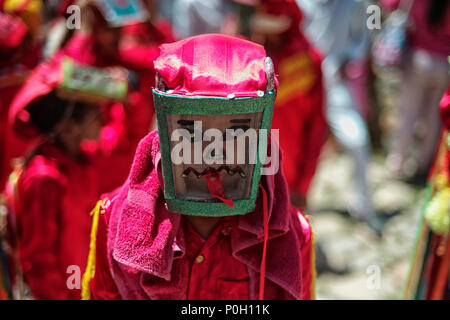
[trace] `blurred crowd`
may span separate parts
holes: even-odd
[[[446,137],[445,112],[439,112],[449,104],[450,4],[448,0],[210,0],[0,0],[0,185],[3,192],[0,201],[0,235],[4,244],[0,252],[0,299],[79,299],[80,291],[66,289],[66,270],[59,271],[63,266],[76,265],[84,271],[88,255],[91,220],[90,213],[100,195],[118,188],[127,178],[138,143],[156,124],[151,88],[156,86],[153,61],[158,57],[160,45],[204,33],[220,33],[240,37],[261,44],[272,59],[279,84],[271,129],[279,129],[279,143],[292,204],[308,214],[308,190],[326,144],[334,152],[345,152],[352,158],[356,193],[346,209],[351,218],[366,224],[381,236],[383,223],[373,206],[367,175],[367,165],[373,151],[386,152],[386,165],[394,179],[425,185],[432,175],[438,147]],[[400,74],[401,82],[396,101],[397,120],[391,144],[387,144],[380,111],[382,107],[374,83],[378,77],[391,72]],[[424,268],[412,272],[416,278],[411,286],[421,286],[423,277],[431,289],[421,288],[412,298],[449,298],[448,275],[432,280]],[[448,230],[444,228],[433,245],[430,239],[435,232],[431,230],[426,244],[443,250],[436,268],[449,268]],[[83,93],[75,104],[65,99],[76,86]],[[379,25],[372,28],[369,19],[374,19]],[[421,266],[425,265],[426,254],[422,254]],[[436,293],[433,280],[442,290]],[[6,232],[7,221],[9,226],[15,232]]]

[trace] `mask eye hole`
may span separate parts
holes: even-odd
[[[189,133],[189,135],[192,143],[193,142],[195,141],[195,133],[193,128],[183,128],[186,129]]]
[[[182,129],[188,130],[191,141],[192,142],[196,141],[195,140],[194,124],[194,121],[192,120],[184,120],[182,119],[177,121],[178,124],[181,125]]]
[[[226,140],[230,139],[234,139],[241,135],[250,128],[248,125],[235,125],[230,127],[225,131],[224,135],[224,139]],[[229,130],[233,131],[229,133],[226,132]]]

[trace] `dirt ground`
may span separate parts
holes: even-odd
[[[383,103],[380,121],[382,124],[384,147],[371,156],[367,173],[374,207],[386,220],[380,237],[365,223],[357,221],[346,214],[346,207],[354,192],[352,162],[347,154],[337,151],[328,143],[324,148],[308,197],[309,212],[315,233],[315,239],[320,248],[317,253],[318,276],[316,286],[317,299],[402,299],[409,271],[409,264],[421,209],[426,188],[391,179],[385,164],[385,159],[393,126],[397,116],[395,112],[395,98],[399,79],[391,75],[378,81],[378,93]],[[324,267],[324,257],[321,252],[325,255],[328,265]]]

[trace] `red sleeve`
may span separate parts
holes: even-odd
[[[19,251],[22,270],[26,281],[35,299],[69,299],[69,293],[66,283],[66,274],[60,264],[57,253],[59,245],[58,241],[59,237],[61,216],[61,201],[64,191],[62,186],[56,179],[47,177],[37,177],[28,185],[21,198],[22,209],[18,218],[19,232]]]
[[[116,286],[109,267],[107,248],[107,223],[104,215],[101,215],[99,220],[96,243],[95,274],[90,283],[91,299],[96,300],[120,300],[121,298],[120,294]]]

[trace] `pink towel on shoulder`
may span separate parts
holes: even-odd
[[[121,269],[131,272],[140,271],[169,281],[177,276],[171,273],[174,260],[184,255],[184,237],[179,226],[181,215],[166,210],[162,188],[163,180],[158,166],[160,161],[159,143],[157,132],[153,130],[139,144],[129,177],[116,195],[109,195],[111,204],[107,211],[109,223],[108,251],[119,265],[111,268],[115,277],[123,277],[125,272],[117,272]],[[311,239],[309,224],[299,218],[299,212],[289,204],[288,191],[284,176],[280,170],[275,176],[263,176],[261,182],[268,195],[269,223],[269,236],[265,277],[282,288],[296,299],[300,299],[302,295],[302,268],[309,268],[311,264],[310,257],[302,257],[302,246]],[[250,278],[256,279],[260,269],[263,247],[263,220],[262,199],[259,195],[255,211],[236,218],[231,233],[231,241],[233,256],[248,266]],[[126,281],[121,281],[131,288],[119,288],[121,292],[128,290],[138,291],[143,289],[133,287]],[[257,279],[251,289],[251,296],[257,297]]]

